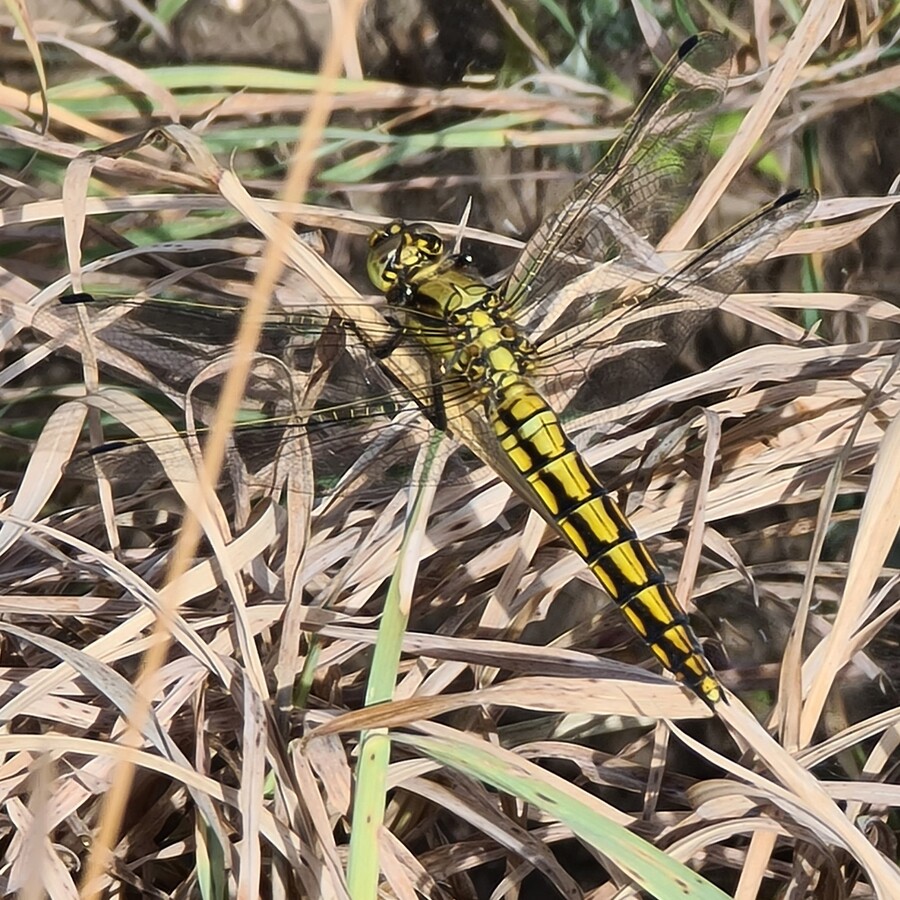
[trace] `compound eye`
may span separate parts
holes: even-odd
[[[380,244],[390,238],[400,233],[404,228],[404,224],[402,220],[394,220],[383,227],[374,229],[369,235],[368,242],[370,248],[375,248]]]
[[[395,235],[382,233],[371,236],[369,243],[370,247],[367,259],[367,270],[371,281],[378,290],[385,292],[400,279],[400,275],[397,269],[398,263],[398,248],[397,244],[400,239]]]
[[[412,235],[415,246],[419,249],[422,254],[433,257],[437,257],[443,254],[444,250],[444,241],[438,232],[431,226],[426,223],[417,223],[408,227]]]

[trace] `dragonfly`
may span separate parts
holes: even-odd
[[[468,259],[453,255],[439,233],[428,224],[394,221],[371,234],[367,269],[374,285],[385,294],[403,333],[421,344],[433,358],[442,389],[463,398],[467,414],[480,424],[481,453],[579,555],[662,665],[711,706],[725,697],[718,678],[660,569],[621,508],[568,437],[562,421],[542,392],[534,373],[566,343],[590,347],[599,339],[607,350],[612,320],[625,327],[647,311],[660,316],[662,304],[683,300],[670,345],[694,320],[690,313],[709,305],[708,291],[719,297],[735,289],[750,267],[806,219],[816,199],[811,193],[793,192],[782,197],[700,250],[676,272],[655,272],[649,245],[691,184],[692,161],[705,147],[711,115],[723,96],[730,57],[723,37],[704,33],[687,40],[663,70],[608,153],[532,237],[507,280],[494,287],[467,269]],[[522,322],[528,307],[548,307],[564,305],[564,326],[536,339]],[[646,277],[628,292],[603,267],[617,265],[633,279],[640,270]]]
[[[811,190],[787,193],[673,265],[655,247],[684,205],[700,173],[715,115],[727,87],[731,56],[725,37],[705,32],[687,40],[664,67],[607,153],[535,232],[506,277],[492,284],[430,224],[394,221],[373,231],[368,242],[367,270],[374,287],[384,296],[389,329],[374,347],[368,335],[360,339],[376,359],[392,359],[401,345],[418,357],[429,374],[427,389],[404,388],[393,395],[386,377],[384,396],[410,398],[433,426],[457,436],[517,492],[580,557],[663,667],[712,708],[725,697],[720,681],[653,555],[570,437],[559,403],[580,404],[615,403],[659,382],[702,321],[742,283],[749,271],[806,221],[818,198]],[[313,309],[274,320],[265,332],[277,341],[298,335],[333,335],[338,327],[356,335],[353,325]],[[305,418],[310,434],[316,426],[339,427],[332,419],[364,418],[353,379],[340,378],[347,402],[316,409]],[[218,309],[190,337],[215,345],[224,310]],[[177,372],[184,366],[173,347],[155,361],[159,370]]]

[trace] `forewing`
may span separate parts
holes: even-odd
[[[514,310],[553,302],[556,291],[598,264],[617,258],[625,263],[630,259],[645,268],[653,247],[685,204],[689,192],[700,172],[712,125],[712,116],[724,96],[731,56],[724,35],[704,33],[687,40],[661,72],[616,141],[599,164],[580,181],[562,205],[541,226],[527,244],[506,285],[507,299]]]

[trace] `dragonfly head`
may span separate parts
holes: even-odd
[[[369,238],[369,250],[367,266],[370,279],[377,289],[385,293],[400,285],[407,283],[441,261],[445,254],[444,242],[439,233],[430,225],[423,223],[406,223],[396,220],[383,227],[373,231]]]

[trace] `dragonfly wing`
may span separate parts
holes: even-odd
[[[712,125],[712,116],[724,95],[730,64],[730,52],[725,37],[707,32],[689,39],[661,72],[616,141],[599,164],[580,181],[561,207],[544,222],[527,244],[506,285],[506,297],[514,310],[552,302],[557,291],[580,275],[613,258],[632,259],[644,266],[656,242],[668,229],[674,216],[681,210],[701,168]]]
[[[371,440],[381,442],[375,471],[391,471],[393,480],[402,478],[402,469],[428,431],[423,420],[390,430],[390,422],[402,407],[417,404],[427,416],[433,416],[437,393],[431,383],[416,391],[395,385],[353,328],[334,313],[321,313],[321,305],[269,312],[249,377],[241,415],[232,432],[235,453],[258,485],[272,484],[299,444],[309,443],[316,462],[316,483],[307,487],[308,493],[324,494],[341,483]],[[152,386],[185,412],[188,429],[195,431],[201,443],[215,406],[243,309],[238,303],[171,296],[108,300],[85,297],[48,307],[34,317],[33,326],[80,352],[76,314],[85,315],[94,353],[101,362],[145,387]],[[150,474],[169,470],[168,461],[184,454],[189,435],[181,432],[148,441],[128,437],[129,426],[107,432],[109,442],[75,458],[67,472],[81,478],[93,478],[96,465],[126,491],[151,482]]]
[[[599,302],[592,298],[589,278],[584,279],[585,293],[576,305],[579,311],[539,339],[538,346],[547,377],[545,393],[570,397],[575,389],[585,389],[591,394],[590,408],[599,408],[627,400],[658,385],[704,319],[741,285],[751,270],[768,256],[808,218],[818,199],[814,191],[789,193],[748,217],[691,255],[687,261],[646,288],[637,280],[631,292],[610,307],[603,291]]]

